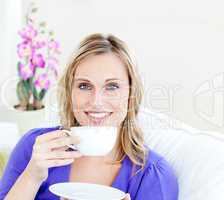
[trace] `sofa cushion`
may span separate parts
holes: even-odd
[[[138,117],[139,122],[143,129],[146,141],[149,147],[164,156],[173,168],[178,179],[179,187],[179,200],[221,200],[224,196],[224,136],[220,133],[215,133],[202,131],[193,128],[181,122],[182,128],[172,128],[168,122],[174,120],[164,115],[160,118],[158,114],[151,112],[143,112],[141,111]]]

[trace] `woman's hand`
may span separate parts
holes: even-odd
[[[74,159],[83,156],[77,151],[67,151],[65,150],[69,148],[65,145],[78,144],[79,142],[79,138],[74,136],[70,136],[61,130],[57,130],[57,131],[52,132],[41,135],[37,137],[33,146],[33,149],[31,158],[25,170],[25,173],[33,180],[39,183],[42,182],[47,179],[48,175],[48,168],[61,166],[71,164],[74,160]]]
[[[131,200],[131,198],[129,193],[128,192],[123,200]]]

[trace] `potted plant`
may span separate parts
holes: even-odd
[[[25,111],[32,110],[36,110],[44,108],[43,99],[46,93],[50,86],[52,79],[57,77],[57,71],[58,62],[57,55],[60,53],[59,48],[59,44],[54,38],[53,31],[48,31],[45,22],[41,22],[39,23],[35,20],[35,16],[38,9],[34,3],[30,3],[26,17],[26,25],[23,29],[19,31],[19,35],[22,41],[17,45],[17,51],[19,59],[17,66],[19,78],[19,81],[17,85],[17,96],[19,100],[19,104],[14,106],[16,107],[14,108]]]
[[[58,56],[60,53],[59,46],[60,48],[59,42],[55,40],[53,31],[47,29],[46,22],[37,22],[37,13],[38,9],[34,2],[30,3],[26,17],[26,23],[24,27],[18,32],[20,38],[20,42],[17,46],[18,62],[17,67],[19,80],[16,87],[17,96],[19,101],[17,105],[13,105],[15,109],[20,112],[18,117],[22,124],[18,123],[21,130],[27,130],[24,128],[25,124],[24,117],[33,122],[31,126],[35,126],[35,119],[40,121],[43,116],[43,111],[45,106],[43,101],[46,94],[53,82],[56,81],[58,74]],[[38,112],[39,110],[42,116],[38,116]]]

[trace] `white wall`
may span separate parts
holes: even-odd
[[[146,91],[144,105],[154,110],[167,113],[196,127],[209,130],[224,131],[224,78],[223,74],[224,61],[223,57],[224,53],[224,14],[223,9],[224,3],[220,0],[190,0],[186,1],[174,0],[160,0],[154,1],[150,0],[134,1],[125,0],[121,1],[115,0],[111,1],[97,0],[40,0],[36,1],[40,6],[39,14],[40,18],[47,21],[48,25],[54,30],[62,45],[61,66],[62,70],[73,50],[81,39],[89,33],[98,32],[112,33],[126,41],[136,56]],[[15,66],[11,63],[6,71],[14,70]],[[23,0],[23,12],[29,0]],[[199,87],[205,88],[201,93],[197,92]],[[195,100],[198,105],[194,104]]]
[[[22,24],[22,1],[20,0],[0,0],[0,82],[1,90],[2,92],[2,87],[4,87],[5,82],[9,81],[11,79],[15,78],[17,75],[17,71],[16,67],[17,61],[16,46],[18,42],[17,31],[21,28]],[[12,85],[8,85],[8,89],[7,87],[6,90],[10,90],[13,88]],[[13,101],[14,101],[15,97],[11,96],[12,100]],[[0,104],[2,103],[0,100]]]

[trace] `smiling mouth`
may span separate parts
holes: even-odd
[[[100,124],[102,122],[113,113],[111,112],[94,112],[88,111],[90,112],[85,112],[85,113],[89,119],[91,121],[95,124]]]

